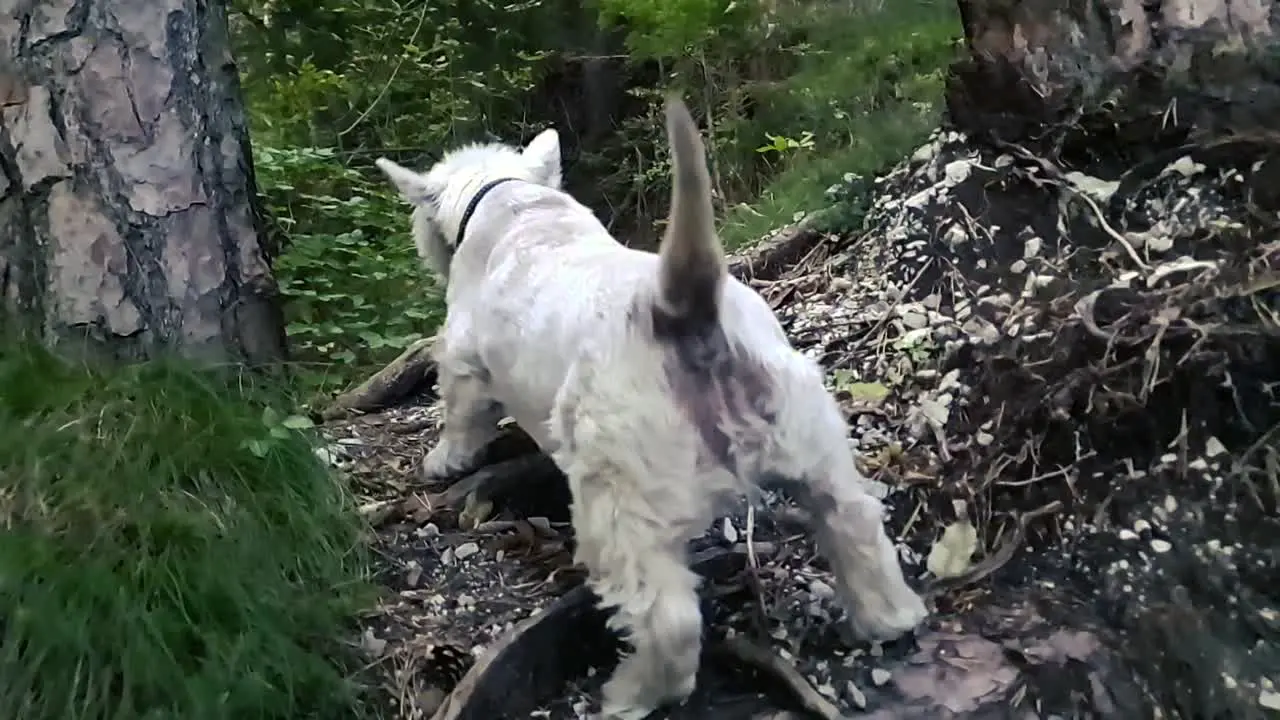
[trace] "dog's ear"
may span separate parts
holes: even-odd
[[[534,170],[537,181],[547,186],[559,189],[561,185],[562,173],[560,151],[560,141],[557,131],[552,128],[548,128],[536,136],[522,151],[522,155],[531,165]]]
[[[397,188],[404,199],[414,206],[420,206],[434,202],[435,193],[431,191],[424,175],[404,167],[392,161],[379,157],[375,162],[378,168],[383,171]]]

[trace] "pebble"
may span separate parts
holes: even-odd
[[[1280,711],[1280,692],[1269,690],[1265,690],[1260,693],[1258,701],[1259,705],[1269,710]]]
[[[454,553],[456,558],[461,561],[476,554],[480,551],[479,545],[474,542],[468,542],[462,544],[457,547]]]
[[[860,710],[866,709],[867,705],[867,699],[865,695],[852,681],[848,681],[846,685],[846,695],[851,703]]]
[[[809,582],[809,592],[816,598],[829,600],[835,597],[835,591],[831,586],[820,580],[816,579]]]
[[[1172,549],[1172,545],[1168,541],[1160,539],[1153,539],[1151,542],[1151,546],[1152,550],[1158,553],[1165,553]]]
[[[871,671],[871,678],[873,683],[878,687],[885,685],[891,678],[891,672],[881,668],[876,668]]]
[[[723,519],[723,524],[722,533],[725,540],[731,544],[737,542],[739,536],[735,527],[730,518],[727,517]]]
[[[911,329],[920,329],[925,328],[929,325],[927,315],[914,312],[904,312],[901,318],[904,325]]]

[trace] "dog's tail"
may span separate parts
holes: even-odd
[[[723,250],[715,228],[710,179],[703,142],[697,127],[684,103],[673,94],[666,101],[666,124],[672,156],[673,182],[669,220],[660,248],[659,309],[685,327],[701,329],[718,321],[720,296],[727,274],[727,266]]]

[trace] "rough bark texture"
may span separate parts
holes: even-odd
[[[202,360],[262,363],[281,359],[286,351],[278,295],[254,211],[254,178],[237,73],[230,51],[224,4],[216,0],[0,0],[0,56],[16,59],[0,75],[0,295],[50,343],[87,339],[85,350],[97,357],[135,359],[171,352]]]
[[[970,57],[957,66],[947,94],[951,120],[967,133],[1059,150],[1094,144],[1104,137],[1150,149],[1159,138],[1182,143],[1192,131],[1203,137],[1271,129],[1280,108],[1280,61],[1276,32],[1280,15],[1268,0],[1023,0],[958,0]]]

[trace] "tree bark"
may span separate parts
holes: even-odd
[[[969,55],[954,66],[947,99],[950,119],[959,130],[978,136],[1055,150],[1098,143],[1100,136],[1153,149],[1163,138],[1174,143],[1189,139],[1264,131],[1272,127],[1280,107],[1279,13],[1265,0],[981,0],[958,0]]]
[[[81,341],[83,352],[97,359],[135,360],[173,353],[202,361],[265,364],[283,359],[286,348],[278,294],[257,218],[255,184],[237,72],[230,51],[225,4],[220,0],[0,0],[0,58],[15,58],[0,70],[0,291],[4,304],[50,345]]]

